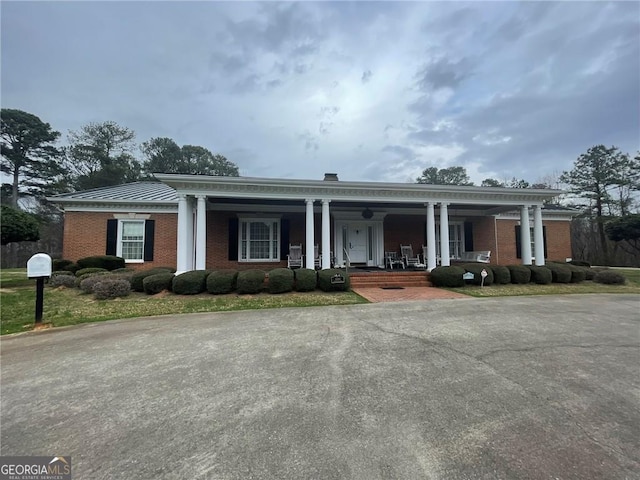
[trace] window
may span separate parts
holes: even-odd
[[[117,255],[123,258],[128,262],[134,262],[138,261],[142,262],[144,258],[144,238],[145,224],[144,220],[120,220],[118,231]]]
[[[239,248],[240,252],[239,261],[279,261],[280,243],[279,235],[280,225],[280,219],[272,219],[265,218],[261,219],[240,219],[239,226]]]
[[[464,250],[464,230],[462,224],[454,223],[449,224],[449,250],[450,258],[460,258]],[[440,234],[440,226],[439,222],[436,226],[436,255],[440,258],[440,243],[441,239]]]

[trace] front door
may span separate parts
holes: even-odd
[[[367,263],[367,229],[366,225],[352,224],[348,226],[347,235],[347,243],[346,248],[351,263]]]

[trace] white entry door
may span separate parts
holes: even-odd
[[[348,226],[347,237],[347,242],[346,249],[348,252],[351,263],[367,263],[367,242],[368,234],[367,227],[364,225],[353,224]]]

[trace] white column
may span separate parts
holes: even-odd
[[[545,264],[544,251],[544,238],[543,234],[542,213],[542,205],[534,205],[534,246],[535,264],[541,266]]]
[[[322,203],[322,256],[321,265],[322,269],[326,269],[330,268],[331,264],[330,241],[330,217],[329,206],[330,200],[324,199]]]
[[[187,253],[187,264],[186,262],[187,271],[193,270],[195,265],[194,244],[194,214],[193,197],[187,196],[187,243],[186,247]]]
[[[314,261],[314,248],[315,244],[314,223],[313,199],[306,199],[306,241],[305,250],[306,260],[305,262],[306,268],[313,270],[315,268]]]
[[[187,248],[188,238],[187,233],[188,227],[187,218],[189,215],[187,200],[186,196],[182,194],[178,196],[178,213],[177,236],[177,258],[176,273],[182,273],[188,270],[187,261],[188,250]]]
[[[450,266],[449,232],[448,207],[448,203],[440,203],[440,241],[441,263],[442,266]]]
[[[202,195],[197,195],[196,231],[196,270],[202,270],[206,269],[206,196]]]
[[[427,205],[427,218],[426,223],[427,245],[427,269],[430,271],[436,267],[436,246],[435,223],[434,203],[430,201]]]
[[[531,265],[532,263],[531,240],[529,218],[529,207],[525,205],[521,207],[521,249],[522,265]]]

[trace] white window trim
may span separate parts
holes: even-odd
[[[145,220],[136,218],[126,217],[128,218],[119,218],[118,221],[117,237],[116,250],[116,255],[122,258],[122,242],[123,224],[124,222],[131,223],[140,223],[143,225],[142,232],[142,259],[125,259],[125,263],[138,264],[144,263],[144,248],[146,239],[145,238]]]
[[[280,263],[280,256],[282,236],[281,221],[280,217],[267,217],[256,215],[258,216],[240,216],[238,224],[238,262],[245,263]],[[242,227],[243,223],[252,223],[250,222],[277,223],[277,244],[274,258],[270,259],[242,259]],[[247,255],[249,255],[249,245],[247,251]]]

